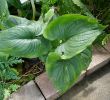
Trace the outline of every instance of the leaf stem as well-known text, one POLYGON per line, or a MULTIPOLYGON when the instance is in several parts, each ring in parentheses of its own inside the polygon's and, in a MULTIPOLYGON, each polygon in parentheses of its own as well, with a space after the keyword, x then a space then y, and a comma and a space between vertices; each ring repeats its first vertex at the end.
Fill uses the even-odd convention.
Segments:
POLYGON ((36 12, 36 8, 34 2, 34 0, 30 0, 31 2, 33 12, 33 16, 32 19, 35 20, 36 12))

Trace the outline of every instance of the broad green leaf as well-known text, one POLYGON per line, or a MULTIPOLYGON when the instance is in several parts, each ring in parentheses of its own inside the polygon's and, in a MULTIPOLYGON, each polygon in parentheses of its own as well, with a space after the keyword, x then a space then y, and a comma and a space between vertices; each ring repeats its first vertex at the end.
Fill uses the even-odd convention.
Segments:
POLYGON ((0 0, 0 21, 2 21, 7 18, 9 14, 7 2, 6 0, 0 0))
POLYGON ((38 34, 35 28, 34 30, 34 25, 33 27, 31 26, 32 27, 28 26, 17 26, 12 28, 11 28, 0 32, 0 52, 3 52, 11 55, 23 57, 33 58, 36 57, 46 54, 51 47, 50 44, 50 42, 42 37, 43 36, 39 36, 39 32, 38 34))
POLYGON ((97 20, 86 16, 75 14, 67 14, 69 15, 64 15, 51 22, 47 27, 44 34, 42 35, 46 38, 52 41, 57 41, 55 40, 59 41, 59 45, 55 51, 56 52, 60 55, 62 59, 67 59, 71 58, 76 55, 78 54, 88 47, 88 46, 92 44, 95 39, 96 39, 98 35, 100 35, 105 27, 99 24, 97 20))
POLYGON ((55 51, 56 53, 57 51, 58 55, 59 53, 62 58, 63 59, 67 59, 72 57, 78 54, 88 47, 88 46, 92 44, 92 42, 96 39, 96 35, 97 37, 101 32, 97 30, 92 30, 90 31, 82 33, 84 34, 79 34, 75 36, 73 36, 67 40, 67 41, 63 43, 59 46, 58 46, 55 51))
POLYGON ((80 75, 83 70, 87 70, 86 69, 91 61, 92 54, 91 53, 91 49, 87 49, 85 50, 81 53, 70 59, 64 60, 63 61, 57 53, 53 53, 53 52, 49 54, 46 62, 46 70, 48 74, 48 75, 53 82, 54 85, 62 92, 64 92, 70 88, 78 79, 80 75))
POLYGON ((8 30, 4 30, 0 32, 0 40, 1 42, 0 47, 0 51, 4 52, 8 54, 16 56, 27 57, 31 58, 38 57, 44 55, 48 52, 49 49, 50 51, 51 46, 49 41, 45 39, 41 36, 39 35, 43 34, 43 32, 45 28, 51 19, 53 15, 54 12, 53 10, 49 10, 49 14, 47 11, 47 14, 44 16, 46 17, 45 24, 42 17, 37 21, 30 21, 24 18, 14 16, 10 15, 8 19, 2 24, 2 29, 6 29, 8 30), (50 16, 50 17, 47 16, 51 15, 50 16), (52 11, 53 13, 51 13, 52 11))
POLYGON ((32 22, 25 18, 15 16, 11 15, 9 15, 9 16, 2 24, 1 30, 2 29, 7 29, 13 27, 17 25, 28 25, 32 23, 32 22))
POLYGON ((59 17, 50 23, 47 27, 44 34, 43 34, 45 38, 46 38, 53 41, 54 40, 65 39, 70 37, 74 35, 77 35, 79 32, 81 35, 81 32, 84 32, 88 30, 88 31, 96 29, 101 30, 103 29, 103 26, 99 24, 97 20, 95 19, 93 19, 87 16, 85 16, 78 14, 66 14, 64 15, 59 17))

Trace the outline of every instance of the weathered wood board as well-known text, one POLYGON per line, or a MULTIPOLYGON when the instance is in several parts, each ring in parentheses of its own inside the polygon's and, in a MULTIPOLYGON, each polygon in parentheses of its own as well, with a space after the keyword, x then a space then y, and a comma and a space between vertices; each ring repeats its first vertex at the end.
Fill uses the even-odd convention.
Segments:
POLYGON ((16 92, 12 94, 10 98, 7 100, 45 100, 41 93, 35 84, 34 81, 31 81, 25 85, 16 92))

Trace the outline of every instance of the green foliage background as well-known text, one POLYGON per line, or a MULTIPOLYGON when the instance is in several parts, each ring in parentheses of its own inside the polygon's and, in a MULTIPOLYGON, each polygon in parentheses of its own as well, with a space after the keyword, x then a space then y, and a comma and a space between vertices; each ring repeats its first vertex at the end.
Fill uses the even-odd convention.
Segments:
POLYGON ((105 2, 104 0, 29 0, 22 4, 19 0, 0 0, 0 100, 6 99, 9 95, 19 87, 19 86, 11 81, 15 80, 19 80, 19 74, 15 67, 13 69, 13 65, 24 62, 20 59, 25 58, 40 58, 45 65, 46 71, 49 77, 52 81, 56 88, 60 90, 62 94, 69 89, 76 82, 80 75, 82 71, 87 69, 91 61, 92 55, 92 45, 93 43, 102 45, 106 44, 109 40, 110 36, 109 32, 110 30, 109 26, 110 24, 110 5, 109 0, 105 2))

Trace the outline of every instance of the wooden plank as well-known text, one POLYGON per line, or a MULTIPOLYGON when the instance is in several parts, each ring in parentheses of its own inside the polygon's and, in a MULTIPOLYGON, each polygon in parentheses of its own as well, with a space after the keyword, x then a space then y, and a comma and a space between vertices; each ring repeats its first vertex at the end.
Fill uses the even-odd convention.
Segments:
MULTIPOLYGON (((79 79, 76 83, 77 83, 82 80, 85 76, 85 75, 89 75, 106 64, 110 61, 110 53, 106 51, 101 48, 99 50, 95 49, 93 55, 92 61, 90 65, 87 70, 87 72, 85 71, 83 71, 79 79)), ((54 87, 48 78, 47 74, 45 73, 44 73, 42 74, 35 79, 36 82, 44 95, 47 100, 54 100, 61 95, 57 89, 56 91, 54 87)), ((108 44, 106 48, 110 51, 110 47, 108 44)))
POLYGON ((45 100, 38 88, 35 84, 34 81, 30 81, 29 83, 25 85, 16 92, 12 94, 10 98, 7 100, 45 100))
POLYGON ((102 67, 110 61, 110 43, 106 44, 108 45, 105 45, 106 50, 103 48, 95 48, 93 52, 92 62, 90 64, 87 70, 88 70, 86 74, 88 75, 92 73, 98 69, 102 67))
POLYGON ((46 99, 51 100, 55 100, 60 94, 59 95, 57 89, 56 91, 52 84, 50 80, 49 81, 48 77, 46 73, 44 73, 42 74, 35 79, 35 80, 42 92, 46 98, 46 99))
MULTIPOLYGON (((60 94, 58 90, 56 90, 51 82, 48 77, 46 73, 44 73, 42 74, 38 77, 35 79, 35 80, 42 92, 46 99, 47 100, 54 100, 60 96, 61 95, 63 94, 60 94)), ((80 77, 78 81, 78 82, 82 80, 85 76, 85 73, 83 72, 80 77)))

